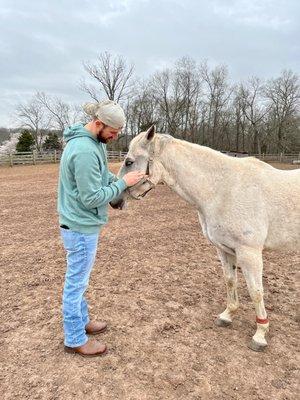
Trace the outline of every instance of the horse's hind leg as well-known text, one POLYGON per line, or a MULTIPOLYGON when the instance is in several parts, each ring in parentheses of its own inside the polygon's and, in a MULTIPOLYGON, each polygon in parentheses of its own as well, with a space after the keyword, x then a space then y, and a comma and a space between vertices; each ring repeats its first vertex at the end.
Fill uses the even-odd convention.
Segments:
POLYGON ((218 250, 218 254, 223 267, 223 271, 227 289, 227 306, 224 312, 221 313, 218 317, 215 323, 219 326, 227 326, 231 324, 234 313, 236 312, 239 306, 237 290, 237 270, 235 264, 235 257, 226 253, 222 250, 218 250))
POLYGON ((251 343, 249 347, 253 350, 258 351, 262 351, 267 345, 265 336, 269 328, 269 323, 264 304, 263 293, 262 274, 263 270, 262 251, 246 247, 244 247, 236 250, 237 263, 241 268, 245 277, 245 278, 250 295, 255 307, 257 328, 256 332, 252 339, 251 343))

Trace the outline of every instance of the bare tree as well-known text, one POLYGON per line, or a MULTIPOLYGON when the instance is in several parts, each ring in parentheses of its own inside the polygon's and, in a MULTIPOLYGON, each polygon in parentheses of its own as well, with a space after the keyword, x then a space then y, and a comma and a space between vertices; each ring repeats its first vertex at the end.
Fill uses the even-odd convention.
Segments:
POLYGON ((267 107, 264 101, 263 92, 264 88, 260 79, 256 77, 251 77, 246 84, 241 84, 239 88, 239 94, 241 98, 241 102, 242 108, 244 115, 247 119, 250 122, 253 136, 253 144, 251 150, 255 153, 261 154, 261 148, 263 136, 263 123, 265 117, 269 111, 269 107, 267 107))
POLYGON ((201 90, 201 79, 194 60, 188 57, 183 57, 176 62, 175 69, 175 84, 179 86, 179 91, 181 110, 181 120, 182 138, 197 141, 197 136, 199 125, 199 110, 201 90))
POLYGON ((141 82, 137 88, 135 97, 129 102, 130 106, 129 116, 129 120, 133 122, 132 128, 136 133, 149 127, 153 123, 158 124, 157 104, 150 82, 141 82))
POLYGON ((173 93, 172 80, 172 72, 168 69, 164 70, 156 73, 151 79, 150 84, 152 86, 154 95, 156 100, 159 107, 159 112, 162 120, 161 127, 162 133, 167 131, 175 135, 178 129, 179 123, 179 107, 176 87, 173 93))
POLYGON ((166 69, 155 74, 152 78, 150 82, 156 101, 159 107, 160 120, 162 120, 161 129, 169 132, 173 135, 187 139, 195 140, 198 127, 198 108, 201 85, 194 61, 186 57, 179 60, 176 64, 174 69, 166 69))
POLYGON ((93 100, 99 101, 104 92, 108 99, 117 101, 118 102, 127 97, 133 85, 132 78, 134 67, 133 65, 128 65, 122 56, 114 56, 107 52, 104 52, 99 55, 95 64, 83 62, 84 68, 92 79, 97 82, 97 87, 87 84, 84 80, 81 84, 81 89, 90 95, 93 100))
POLYGON ((35 145, 38 151, 42 151, 42 147, 43 141, 51 124, 51 119, 43 106, 42 108, 39 100, 38 100, 36 94, 33 98, 26 103, 17 105, 17 116, 20 121, 22 127, 30 129, 35 141, 35 145))
POLYGON ((207 130, 208 144, 214 148, 218 146, 218 136, 222 135, 223 131, 220 125, 221 115, 229 101, 232 91, 227 82, 228 75, 227 67, 222 65, 215 67, 211 72, 206 62, 200 65, 200 73, 203 80, 206 84, 206 100, 208 112, 207 117, 207 130))
POLYGON ((61 98, 55 97, 51 98, 43 92, 37 92, 36 96, 37 100, 46 111, 50 114, 53 127, 57 129, 61 132, 63 132, 65 128, 75 122, 75 121, 80 114, 80 109, 76 106, 72 106, 65 102, 60 99, 61 98))
POLYGON ((300 99, 300 94, 299 77, 290 70, 284 70, 279 78, 268 80, 265 90, 265 94, 270 104, 271 118, 271 122, 275 131, 277 142, 277 151, 284 151, 288 146, 290 134, 297 130, 297 115, 299 115, 300 99))
POLYGON ((244 105, 243 92, 238 84, 234 89, 234 96, 232 104, 233 123, 233 127, 235 139, 234 141, 235 145, 235 149, 238 153, 240 151, 244 152, 246 149, 246 143, 245 141, 247 133, 247 123, 248 121, 243 110, 244 110, 244 105))

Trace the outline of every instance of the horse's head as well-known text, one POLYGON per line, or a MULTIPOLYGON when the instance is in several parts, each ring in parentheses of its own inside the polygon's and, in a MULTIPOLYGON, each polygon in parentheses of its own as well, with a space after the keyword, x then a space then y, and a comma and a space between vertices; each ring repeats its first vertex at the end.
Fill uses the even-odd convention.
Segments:
POLYGON ((127 189, 121 196, 110 203, 113 208, 123 208, 127 196, 128 197, 139 200, 143 197, 153 188, 154 188, 161 178, 161 172, 160 163, 157 159, 156 154, 156 139, 155 128, 153 124, 146 132, 142 132, 139 134, 131 141, 127 155, 118 173, 118 177, 121 178, 129 172, 137 170, 143 172, 146 176, 146 178, 137 184, 127 189))

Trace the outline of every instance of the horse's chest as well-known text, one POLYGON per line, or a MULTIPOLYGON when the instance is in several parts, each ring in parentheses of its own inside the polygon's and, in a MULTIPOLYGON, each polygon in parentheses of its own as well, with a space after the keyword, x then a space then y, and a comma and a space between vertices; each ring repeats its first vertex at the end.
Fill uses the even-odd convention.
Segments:
POLYGON ((198 212, 198 216, 200 225, 202 229, 203 234, 209 241, 210 239, 208 235, 207 228, 207 224, 204 216, 199 210, 198 212))

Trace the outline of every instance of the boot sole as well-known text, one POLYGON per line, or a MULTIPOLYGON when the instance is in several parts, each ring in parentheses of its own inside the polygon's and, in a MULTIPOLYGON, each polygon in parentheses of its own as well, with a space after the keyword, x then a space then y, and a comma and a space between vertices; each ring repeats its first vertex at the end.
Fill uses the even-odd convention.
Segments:
POLYGON ((102 329, 97 331, 91 332, 86 331, 87 334, 90 335, 95 335, 105 332, 107 329, 107 327, 106 327, 102 329))
POLYGON ((64 351, 69 354, 77 354, 83 357, 88 358, 98 357, 106 354, 107 352, 107 347, 103 352, 99 353, 91 354, 86 354, 76 351, 76 349, 70 347, 64 346, 64 351))

